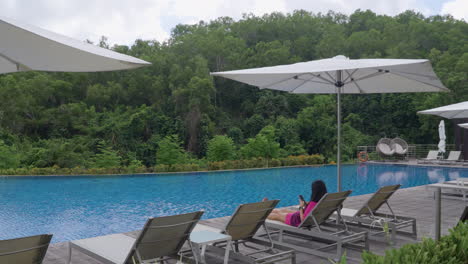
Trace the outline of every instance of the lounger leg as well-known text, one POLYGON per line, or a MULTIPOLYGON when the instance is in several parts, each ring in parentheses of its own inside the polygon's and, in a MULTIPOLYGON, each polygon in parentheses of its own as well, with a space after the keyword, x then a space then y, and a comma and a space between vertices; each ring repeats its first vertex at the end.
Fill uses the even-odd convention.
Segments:
POLYGON ((202 255, 200 249, 200 245, 192 242, 191 244, 192 250, 194 254, 194 258, 197 264, 198 263, 205 263, 203 261, 202 255))
POLYGON ((337 250, 336 261, 339 261, 341 258, 343 253, 342 242, 340 241, 338 241, 336 245, 337 246, 337 250))
POLYGON ((391 229, 391 241, 392 245, 395 245, 396 241, 396 237, 397 229, 395 224, 391 223, 389 223, 389 225, 391 229))
POLYGON ((72 247, 70 242, 68 242, 68 259, 67 264, 70 264, 71 263, 72 251, 72 247))
POLYGON ((364 233, 363 240, 364 238, 364 250, 369 251, 369 233, 365 232, 367 233, 364 233))
POLYGON ((229 255, 231 247, 231 240, 228 240, 226 245, 225 252, 224 260, 224 264, 228 264, 229 259, 229 255))
POLYGON ((417 225, 416 220, 411 221, 413 222, 412 224, 413 238, 416 239, 417 239, 417 225))
POLYGON ((204 245, 206 244, 202 245, 201 254, 201 263, 205 264, 206 262, 205 255, 206 249, 206 245, 204 245))

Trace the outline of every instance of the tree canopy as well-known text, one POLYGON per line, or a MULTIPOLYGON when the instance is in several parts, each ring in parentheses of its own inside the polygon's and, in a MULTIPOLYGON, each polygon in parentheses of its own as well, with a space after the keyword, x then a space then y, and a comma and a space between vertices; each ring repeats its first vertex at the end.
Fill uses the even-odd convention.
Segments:
MULTIPOLYGON (((321 153, 330 161, 335 160, 336 146, 336 97, 332 95, 296 95, 259 89, 221 78, 211 78, 210 72, 276 65, 326 58, 342 54, 351 58, 429 58, 435 71, 452 93, 349 95, 343 96, 343 115, 344 159, 351 159, 358 144, 374 144, 384 133, 388 136, 398 135, 411 143, 437 143, 437 118, 417 115, 416 111, 447 104, 468 100, 468 23, 449 16, 424 16, 409 10, 395 16, 378 15, 368 10, 358 10, 349 16, 333 12, 315 14, 301 9, 290 13, 272 13, 260 17, 249 14, 237 21, 224 16, 210 22, 202 21, 193 25, 177 25, 166 42, 138 40, 131 46, 115 45, 113 50, 141 58, 152 63, 149 67, 128 71, 97 73, 52 73, 30 72, 0 75, 0 147, 1 167, 80 167, 141 164, 152 167, 157 163, 172 163, 187 159, 203 159, 210 152, 209 143, 216 135, 227 135, 232 141, 234 154, 221 154, 228 158, 241 155, 272 157, 294 154, 321 153), (103 157, 107 162, 95 163, 103 157)), ((104 37, 99 45, 108 46, 104 37)))

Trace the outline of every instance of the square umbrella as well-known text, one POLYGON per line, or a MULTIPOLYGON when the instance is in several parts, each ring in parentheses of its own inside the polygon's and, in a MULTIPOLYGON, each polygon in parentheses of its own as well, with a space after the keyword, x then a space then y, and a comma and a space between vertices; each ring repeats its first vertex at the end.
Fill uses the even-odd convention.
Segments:
POLYGON ((24 23, 8 18, 0 17, 0 74, 5 73, 36 70, 41 71, 72 72, 88 72, 109 71, 129 69, 150 65, 150 63, 143 60, 102 48, 24 23))
POLYGON ((269 89, 283 91, 291 93, 320 94, 337 94, 337 190, 341 192, 341 94, 401 93, 416 92, 436 92, 449 91, 436 76, 429 61, 425 59, 351 59, 341 55, 331 58, 285 65, 210 73, 215 76, 219 76, 259 87, 261 89, 269 89))

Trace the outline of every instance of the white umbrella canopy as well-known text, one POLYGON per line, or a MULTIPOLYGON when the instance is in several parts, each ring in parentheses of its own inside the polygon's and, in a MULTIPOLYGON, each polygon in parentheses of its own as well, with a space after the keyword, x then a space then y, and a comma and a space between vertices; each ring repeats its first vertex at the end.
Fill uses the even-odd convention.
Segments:
POLYGON ((419 114, 424 114, 435 115, 446 118, 451 119, 468 118, 468 101, 464 101, 466 102, 462 102, 444 106, 426 110, 416 112, 419 114))
POLYGON ((468 123, 461 123, 463 124, 459 124, 457 125, 463 128, 468 129, 468 123))
POLYGON ((13 72, 34 70, 43 71, 70 72, 86 72, 109 71, 129 69, 150 65, 149 62, 86 43, 58 34, 30 25, 8 18, 0 17, 0 74, 13 72))
POLYGON ((445 125, 444 120, 441 120, 439 124, 438 130, 439 134, 439 136, 440 142, 439 140, 438 147, 439 153, 445 153, 446 151, 446 140, 445 125))
POLYGON ((421 92, 434 92, 449 91, 436 76, 428 60, 420 59, 349 59, 341 55, 332 58, 292 64, 268 67, 211 73, 215 76, 219 76, 256 86, 262 89, 270 89, 295 93, 328 94, 337 94, 337 173, 338 191, 341 190, 341 118, 340 93, 353 94, 392 93, 421 92))

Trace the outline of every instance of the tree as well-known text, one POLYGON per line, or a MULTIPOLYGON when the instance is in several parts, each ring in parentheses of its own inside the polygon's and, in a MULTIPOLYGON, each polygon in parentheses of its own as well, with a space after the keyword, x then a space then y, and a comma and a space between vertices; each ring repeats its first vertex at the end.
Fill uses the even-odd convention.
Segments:
POLYGON ((235 150, 234 143, 232 139, 226 136, 222 135, 217 135, 208 142, 207 159, 211 161, 219 161, 230 160, 234 158, 235 156, 235 150))
POLYGON ((276 142, 275 137, 274 127, 270 126, 267 126, 259 132, 255 138, 249 138, 246 145, 241 148, 241 153, 244 158, 248 158, 261 157, 269 159, 278 157, 280 149, 280 145, 276 142))
POLYGON ((0 139, 0 169, 17 168, 20 164, 20 160, 16 150, 11 146, 7 146, 2 139, 1 141, 0 139))
POLYGON ((156 164, 160 164, 171 165, 184 163, 187 157, 185 152, 181 146, 181 142, 177 135, 169 135, 160 141, 158 145, 158 149, 156 157, 156 164))
POLYGON ((90 165, 91 167, 96 168, 112 168, 119 167, 121 164, 121 158, 116 151, 111 148, 110 146, 106 146, 104 142, 100 142, 98 145, 98 149, 99 153, 98 153, 94 156, 93 161, 90 165))

